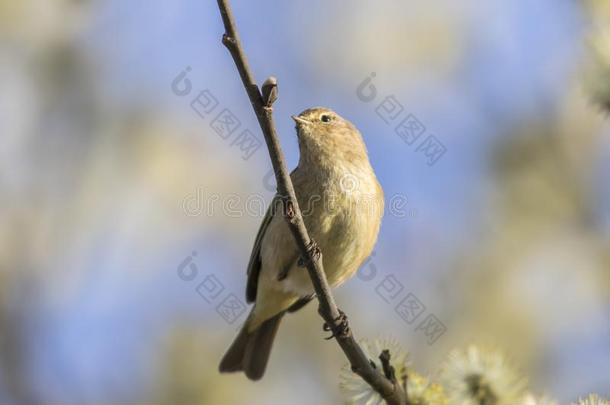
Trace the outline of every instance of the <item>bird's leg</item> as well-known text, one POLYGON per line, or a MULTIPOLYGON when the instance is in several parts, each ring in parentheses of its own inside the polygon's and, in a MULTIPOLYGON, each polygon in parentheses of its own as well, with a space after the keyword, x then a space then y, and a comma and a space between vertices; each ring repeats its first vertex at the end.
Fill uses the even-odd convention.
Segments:
MULTIPOLYGON (((321 256, 321 251, 316 242, 312 239, 310 239, 310 242, 307 247, 308 255, 312 257, 314 261, 318 261, 321 256)), ((284 280, 288 275, 292 265, 290 264, 284 268, 278 273, 277 280, 280 281, 284 280)), ((297 261, 297 267, 306 267, 306 258, 301 256, 297 261)))
MULTIPOLYGON (((318 261, 321 257, 322 254, 320 249, 316 242, 312 239, 310 239, 310 241, 307 247, 308 256, 310 256, 314 262, 318 261)), ((306 258, 305 258, 301 256, 298 261, 298 266, 301 267, 305 267, 306 265, 306 258)))
POLYGON ((338 309, 339 313, 338 317, 334 319, 334 325, 330 326, 328 323, 324 323, 323 330, 328 332, 329 331, 333 333, 329 336, 324 339, 329 340, 335 337, 339 337, 344 338, 349 336, 351 332, 346 314, 342 310, 338 309))

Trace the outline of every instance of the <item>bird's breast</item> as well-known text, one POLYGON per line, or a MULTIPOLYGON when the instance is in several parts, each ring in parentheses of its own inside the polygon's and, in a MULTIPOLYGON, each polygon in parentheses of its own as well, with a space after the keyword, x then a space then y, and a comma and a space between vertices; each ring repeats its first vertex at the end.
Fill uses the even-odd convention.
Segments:
POLYGON ((326 174, 309 173, 317 179, 314 181, 294 184, 296 189, 305 224, 311 236, 319 245, 323 253, 323 263, 329 282, 333 285, 339 284, 355 272, 365 258, 369 256, 375 243, 383 214, 383 193, 370 166, 361 168, 345 167, 326 174))

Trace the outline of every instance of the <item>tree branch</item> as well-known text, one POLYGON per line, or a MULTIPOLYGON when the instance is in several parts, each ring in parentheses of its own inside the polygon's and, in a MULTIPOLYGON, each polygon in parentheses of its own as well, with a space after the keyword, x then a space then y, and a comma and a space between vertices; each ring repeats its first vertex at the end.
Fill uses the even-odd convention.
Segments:
POLYGON ((225 30, 222 41, 231 54, 249 98, 264 136, 268 148, 278 187, 278 193, 282 198, 284 214, 291 232, 302 255, 319 302, 318 310, 351 364, 352 370, 359 375, 390 404, 402 405, 406 404, 406 394, 398 382, 392 381, 372 366, 353 336, 347 324, 347 318, 337 308, 324 272, 321 254, 314 246, 305 226, 292 183, 287 169, 274 124, 272 104, 277 97, 277 81, 271 77, 264 83, 262 95, 255 81, 239 38, 234 18, 228 0, 217 0, 225 30))

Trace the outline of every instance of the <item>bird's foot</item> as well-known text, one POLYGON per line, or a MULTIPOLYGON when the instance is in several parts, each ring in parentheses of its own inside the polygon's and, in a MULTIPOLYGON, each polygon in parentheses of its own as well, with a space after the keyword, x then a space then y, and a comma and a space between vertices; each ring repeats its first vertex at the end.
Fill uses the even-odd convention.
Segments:
POLYGON ((325 338, 327 341, 335 337, 339 337, 343 338, 349 336, 350 332, 350 329, 347 316, 343 311, 339 309, 339 315, 334 321, 334 325, 330 326, 328 323, 324 323, 323 330, 328 332, 328 331, 332 332, 331 336, 325 338))
MULTIPOLYGON (((316 262, 321 258, 322 254, 320 249, 316 242, 312 239, 310 239, 310 241, 307 247, 308 256, 311 257, 314 262, 316 262)), ((298 261, 298 263, 297 263, 299 267, 305 267, 307 259, 301 256, 298 261)))

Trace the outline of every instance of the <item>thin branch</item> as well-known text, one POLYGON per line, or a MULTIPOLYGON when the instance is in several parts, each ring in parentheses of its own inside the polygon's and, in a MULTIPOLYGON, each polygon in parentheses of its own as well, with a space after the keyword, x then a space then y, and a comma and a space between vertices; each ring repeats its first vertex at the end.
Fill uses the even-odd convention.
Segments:
POLYGON ((278 192, 282 199, 285 218, 306 266, 319 302, 318 311, 335 337, 350 363, 353 371, 359 375, 390 404, 402 405, 406 403, 406 395, 400 384, 390 380, 370 364, 366 356, 354 338, 347 324, 347 317, 337 308, 324 272, 321 254, 311 239, 305 226, 295 193, 280 145, 274 123, 272 105, 277 97, 277 81, 270 77, 265 83, 262 95, 251 71, 237 31, 235 21, 228 0, 217 0, 225 30, 222 41, 231 54, 249 98, 264 136, 269 152, 277 182, 278 192))
POLYGON ((391 381, 395 381, 396 379, 395 370, 393 366, 391 365, 390 361, 391 357, 390 353, 388 349, 384 349, 380 355, 379 356, 379 357, 385 377, 391 381))

